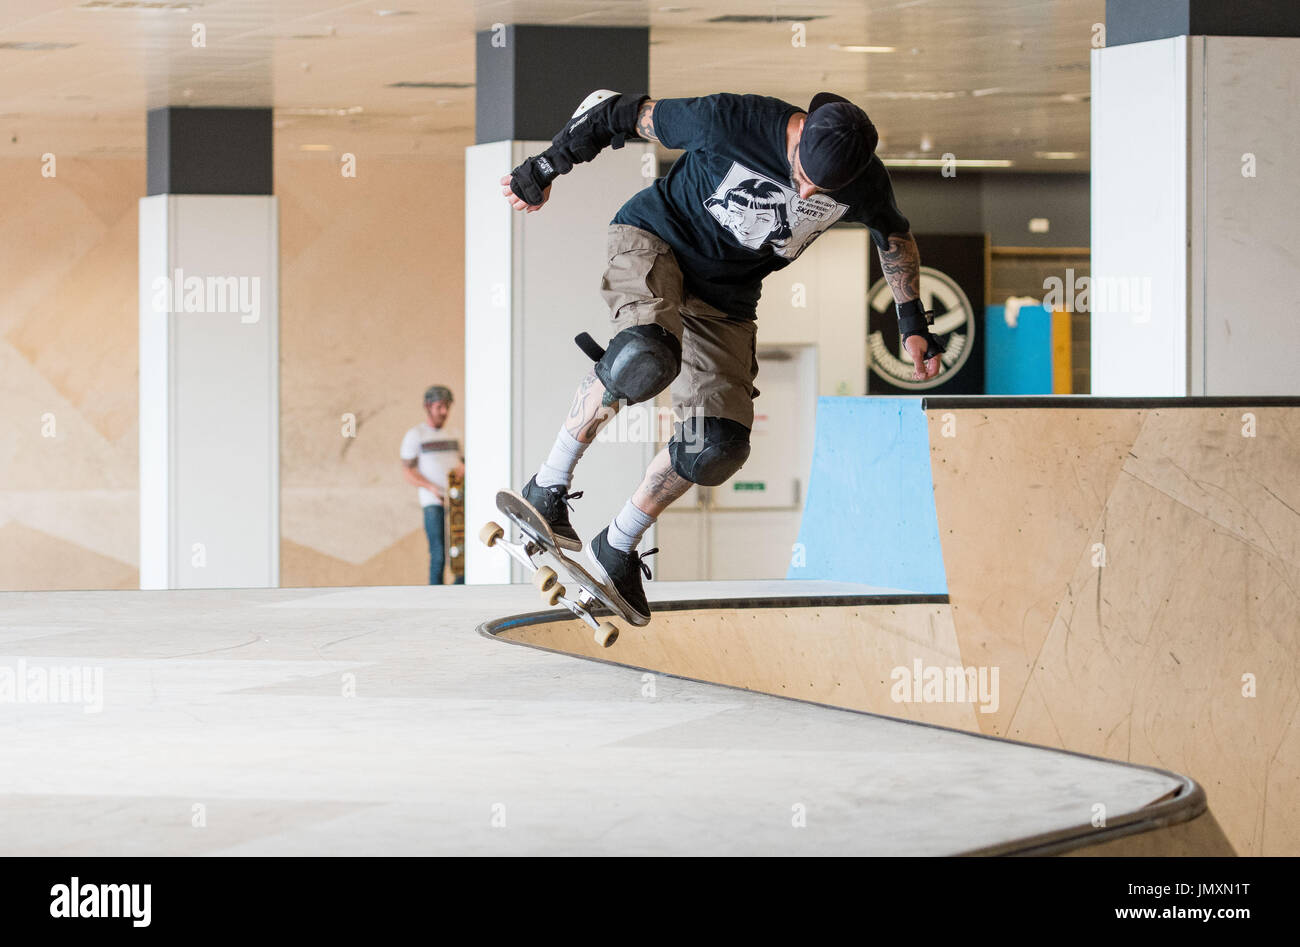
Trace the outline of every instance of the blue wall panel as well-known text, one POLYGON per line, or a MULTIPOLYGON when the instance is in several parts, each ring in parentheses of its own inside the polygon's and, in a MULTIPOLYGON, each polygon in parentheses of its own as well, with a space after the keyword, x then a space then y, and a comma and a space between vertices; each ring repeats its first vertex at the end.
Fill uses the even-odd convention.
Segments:
POLYGON ((934 505, 927 418, 917 397, 825 397, 819 399, 812 470, 797 550, 787 578, 856 582, 923 594, 947 594, 947 588, 934 505))

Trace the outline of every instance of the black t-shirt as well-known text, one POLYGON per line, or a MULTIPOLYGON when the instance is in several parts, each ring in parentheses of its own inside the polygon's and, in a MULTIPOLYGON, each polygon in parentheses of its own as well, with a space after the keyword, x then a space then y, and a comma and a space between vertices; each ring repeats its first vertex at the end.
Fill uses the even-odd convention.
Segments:
POLYGON ((878 156, 873 156, 866 171, 846 186, 802 200, 792 182, 785 135, 790 117, 802 109, 773 97, 724 93, 702 97, 657 100, 652 117, 656 134, 666 147, 685 150, 667 174, 626 202, 612 221, 651 231, 670 245, 683 272, 686 289, 735 318, 754 319, 763 277, 788 265, 820 234, 839 221, 865 223, 878 247, 887 247, 889 234, 907 233, 911 226, 897 208, 889 176, 878 156))

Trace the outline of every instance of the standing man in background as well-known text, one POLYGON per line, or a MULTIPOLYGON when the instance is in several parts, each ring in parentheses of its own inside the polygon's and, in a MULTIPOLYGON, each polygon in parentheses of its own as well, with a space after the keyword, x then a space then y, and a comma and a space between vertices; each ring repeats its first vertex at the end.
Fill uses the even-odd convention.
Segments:
MULTIPOLYGON (((445 427, 453 401, 451 389, 435 384, 424 392, 424 405, 427 421, 412 427, 404 436, 400 452, 405 480, 418 488, 419 501, 423 509, 430 556, 429 585, 442 585, 445 562, 445 504, 449 473, 454 471, 464 476, 463 457, 456 432, 445 427)), ((457 584, 463 583, 463 577, 458 577, 457 584)))

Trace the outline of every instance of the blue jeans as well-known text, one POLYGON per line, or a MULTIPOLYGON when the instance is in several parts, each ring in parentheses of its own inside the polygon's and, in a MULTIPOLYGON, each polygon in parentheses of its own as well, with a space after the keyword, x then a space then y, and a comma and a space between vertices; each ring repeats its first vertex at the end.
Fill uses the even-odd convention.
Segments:
MULTIPOLYGON (((443 505, 432 504, 423 508, 425 526, 430 556, 430 564, 429 585, 444 585, 443 574, 446 559, 444 533, 445 514, 443 505)), ((456 584, 463 584, 463 577, 457 577, 456 584)))

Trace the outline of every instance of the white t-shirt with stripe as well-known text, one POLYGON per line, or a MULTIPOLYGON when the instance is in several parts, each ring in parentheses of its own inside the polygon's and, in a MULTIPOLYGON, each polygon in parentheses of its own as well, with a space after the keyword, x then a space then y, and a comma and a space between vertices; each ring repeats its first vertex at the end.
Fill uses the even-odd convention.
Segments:
MULTIPOLYGON (((460 464, 461 458, 458 433, 448 428, 436 429, 427 423, 422 423, 407 431, 402 442, 400 456, 406 462, 418 458, 417 469, 422 476, 445 491, 448 485, 448 474, 460 464)), ((440 499, 425 487, 419 487, 418 492, 420 506, 442 505, 440 499)))

